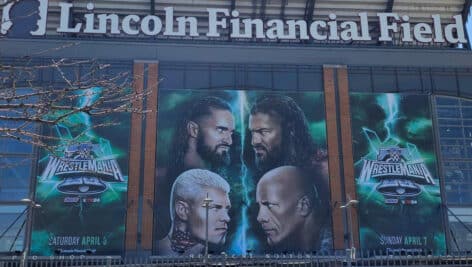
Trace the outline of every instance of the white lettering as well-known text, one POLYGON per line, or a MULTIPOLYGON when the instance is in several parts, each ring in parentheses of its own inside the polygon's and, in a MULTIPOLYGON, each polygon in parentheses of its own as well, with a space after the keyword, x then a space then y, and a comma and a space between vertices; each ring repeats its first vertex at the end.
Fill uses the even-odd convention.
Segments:
MULTIPOLYGON (((88 13, 90 14, 85 14, 84 16, 86 20, 86 25, 84 31, 84 33, 106 33, 106 27, 101 29, 100 24, 98 29, 95 29, 94 26, 95 21, 95 17, 94 13, 88 13)), ((93 11, 94 7, 94 4, 92 3, 88 3, 86 7, 87 7, 87 10, 92 11, 93 11)))
POLYGON ((403 22, 405 22, 400 25, 403 34, 402 41, 407 42, 413 42, 412 36, 411 33, 411 26, 409 22, 408 24, 409 18, 409 16, 405 15, 402 18, 403 22))
POLYGON ((74 28, 69 28, 69 24, 70 24, 69 20, 70 16, 70 10, 73 5, 72 3, 68 3, 60 2, 59 5, 61 7, 60 20, 60 27, 56 30, 59 32, 71 33, 75 33, 80 32, 81 26, 82 28, 82 23, 77 23, 74 28))
MULTIPOLYGON (((331 13, 326 20, 317 20, 308 25, 308 21, 302 20, 287 20, 275 19, 265 20, 257 18, 240 18, 240 11, 221 8, 207 8, 208 16, 208 31, 204 34, 208 37, 221 37, 220 30, 227 29, 230 37, 234 38, 281 39, 293 40, 340 41, 371 41, 369 18, 367 12, 359 12, 357 20, 347 20, 339 21, 336 14, 331 13)), ((57 32, 62 33, 112 34, 143 35, 153 36, 158 35, 183 37, 188 36, 196 37, 200 36, 198 18, 193 16, 174 17, 174 7, 164 7, 165 17, 153 15, 141 16, 134 14, 122 15, 114 14, 96 13, 94 3, 90 2, 86 5, 87 13, 75 24, 71 19, 71 13, 74 6, 73 2, 58 2, 60 9, 60 17, 57 32)), ((400 36, 402 42, 439 43, 446 42, 452 44, 467 43, 462 15, 453 16, 454 22, 443 26, 441 15, 437 14, 431 15, 433 22, 410 23, 410 17, 406 15, 400 16, 398 13, 377 13, 379 28, 379 41, 388 42, 393 41, 393 36, 400 36)), ((38 22, 36 30, 30 32, 31 35, 44 35, 46 27, 47 7, 48 0, 38 0, 41 4, 39 9, 41 18, 38 22)), ((0 28, 0 34, 6 34, 13 24, 8 20, 9 10, 12 5, 8 3, 2 12, 2 24, 0 28)))
POLYGON ((120 34, 120 31, 118 26, 119 22, 119 19, 117 15, 115 14, 101 14, 97 16, 99 20, 99 29, 104 33, 106 33, 107 29, 107 22, 108 20, 111 22, 110 25, 110 33, 115 34, 120 34))
POLYGON ((357 23, 356 23, 352 21, 345 21, 340 24, 340 26, 343 30, 341 33, 341 40, 347 41, 354 40, 359 40, 360 38, 358 34, 358 32, 357 23))
POLYGON ((197 19, 194 17, 179 17, 175 20, 178 22, 177 29, 178 30, 174 31, 174 11, 172 7, 166 7, 168 8, 164 8, 165 12, 165 19, 166 23, 165 28, 164 35, 173 36, 185 36, 186 34, 186 27, 187 23, 189 24, 190 32, 190 36, 197 36, 199 35, 197 29, 197 19))
POLYGON ((285 39, 287 38, 284 34, 284 26, 283 21, 276 19, 272 19, 274 20, 269 20, 267 23, 268 28, 266 32, 266 34, 267 38, 272 39, 277 39, 277 38, 281 39, 285 39))
POLYGON ((381 34, 379 38, 379 41, 392 41, 392 37, 390 35, 390 31, 396 32, 398 31, 397 24, 398 23, 394 22, 399 20, 399 16, 397 14, 393 13, 378 13, 377 15, 379 18, 380 28, 380 32, 381 34), (389 23, 389 18, 393 18, 395 20, 391 22, 393 23, 389 23))
POLYGON ((260 19, 243 19, 242 22, 244 26, 244 32, 241 33, 239 19, 231 19, 232 29, 231 37, 234 38, 252 38, 253 36, 253 26, 255 27, 256 33, 256 38, 265 38, 263 27, 263 21, 260 19))
POLYGON ((431 26, 425 23, 419 23, 414 26, 414 35, 415 39, 421 42, 427 43, 432 41, 432 31, 431 26))
POLYGON ((141 30, 142 30, 144 34, 152 36, 153 35, 157 35, 162 29, 162 22, 159 17, 153 15, 149 15, 145 17, 144 17, 142 21, 141 22, 141 30), (151 26, 150 24, 152 21, 153 25, 151 26))
POLYGON ((325 21, 314 21, 310 26, 310 33, 313 38, 313 39, 323 41, 321 40, 325 40, 329 37, 325 34, 320 34, 319 30, 320 26, 322 28, 326 28, 327 25, 325 21))
POLYGON ((371 35, 370 37, 369 30, 368 17, 367 12, 366 12, 359 13, 359 14, 361 26, 361 35, 358 40, 354 39, 352 40, 359 41, 367 41, 371 40, 371 35))
POLYGON ((445 40, 443 36, 443 33, 441 24, 441 20, 440 15, 436 14, 437 15, 432 15, 433 20, 434 28, 435 35, 434 42, 439 43, 445 42, 445 40))
POLYGON ((329 19, 331 20, 327 23, 328 25, 329 31, 329 35, 328 39, 331 40, 340 40, 340 38, 338 34, 338 28, 336 18, 338 17, 334 14, 329 14, 329 19))
POLYGON ((197 28, 197 19, 194 17, 178 17, 177 19, 179 32, 183 33, 183 36, 185 36, 186 31, 186 27, 187 23, 189 24, 190 32, 190 36, 196 37, 194 36, 199 36, 197 28))
POLYGON ((222 13, 226 16, 229 16, 229 12, 228 9, 214 8, 209 8, 207 9, 209 16, 209 30, 207 34, 208 37, 220 37, 220 33, 218 31, 218 27, 225 29, 227 26, 226 22, 226 18, 223 18, 219 21, 217 17, 218 13, 222 13))
POLYGON ((298 26, 299 32, 299 38, 302 40, 308 40, 309 38, 308 34, 307 33, 307 25, 306 21, 302 20, 289 20, 287 21, 288 27, 288 38, 291 39, 295 39, 297 38, 296 31, 297 26, 298 26))
POLYGON ((132 29, 131 26, 131 21, 138 23, 140 20, 139 16, 135 15, 129 15, 125 17, 124 18, 122 22, 122 27, 123 31, 127 34, 133 35, 137 35, 139 34, 139 30, 135 28, 136 29, 132 29))
POLYGON ((445 28, 445 36, 447 41, 452 44, 461 43, 467 43, 465 36, 462 17, 461 15, 457 15, 453 17, 455 21, 455 23, 447 25, 445 28))

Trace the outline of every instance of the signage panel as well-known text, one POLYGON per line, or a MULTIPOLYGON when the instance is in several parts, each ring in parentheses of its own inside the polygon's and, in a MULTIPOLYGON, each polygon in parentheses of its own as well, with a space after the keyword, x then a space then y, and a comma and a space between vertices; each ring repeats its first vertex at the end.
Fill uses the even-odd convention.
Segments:
POLYGON ((204 254, 205 240, 209 242, 210 252, 217 253, 224 252, 235 255, 287 252, 326 252, 332 249, 331 211, 329 203, 329 183, 327 163, 325 118, 323 94, 318 92, 273 92, 225 90, 216 91, 194 90, 161 90, 159 97, 158 123, 155 243, 155 254, 171 256, 204 254), (206 218, 205 200, 208 196, 211 200, 206 218), (208 224, 208 238, 205 233, 208 224))
MULTIPOLYGON (((48 149, 41 149, 38 164, 38 174, 36 182, 36 202, 41 203, 41 208, 34 210, 31 251, 33 255, 99 254, 104 255, 123 253, 124 243, 128 171, 129 125, 129 114, 113 114, 113 119, 103 117, 91 116, 83 112, 79 112, 68 116, 58 124, 45 130, 47 136, 51 136, 48 149)), ((100 94, 101 88, 95 87, 84 91, 77 100, 77 107, 92 100, 90 96, 100 94)))
MULTIPOLYGON (((411 23, 410 16, 396 13, 377 13, 374 21, 369 21, 368 12, 360 12, 355 20, 347 20, 339 21, 337 15, 333 13, 329 14, 325 19, 313 21, 251 18, 245 18, 241 16, 239 11, 222 8, 207 8, 205 22, 200 18, 192 16, 176 16, 178 9, 171 6, 163 8, 164 14, 160 16, 152 14, 146 15, 130 14, 98 13, 93 2, 86 3, 85 14, 80 13, 80 17, 72 16, 75 6, 73 2, 59 2, 60 16, 59 25, 53 25, 57 33, 79 33, 102 36, 105 34, 131 36, 141 35, 146 36, 193 37, 204 36, 210 38, 221 38, 221 32, 229 32, 229 37, 239 39, 296 40, 337 41, 358 41, 362 42, 371 41, 392 41, 395 33, 399 34, 402 42, 437 43, 447 43, 452 44, 467 43, 462 15, 453 16, 454 23, 443 25, 440 14, 431 14, 429 21, 411 23), (379 32, 379 37, 372 37, 370 24, 378 24, 379 32), (202 32, 198 30, 203 27, 207 28, 202 32)), ((2 13, 1 34, 16 37, 23 35, 41 36, 46 34, 49 0, 21 0, 10 3, 5 6, 2 13)))
POLYGON ((351 106, 355 170, 355 176, 359 203, 358 207, 361 249, 380 250, 390 254, 401 253, 428 253, 441 254, 446 250, 445 235, 442 220, 442 205, 433 134, 429 96, 423 95, 380 94, 365 94, 351 93, 351 106))

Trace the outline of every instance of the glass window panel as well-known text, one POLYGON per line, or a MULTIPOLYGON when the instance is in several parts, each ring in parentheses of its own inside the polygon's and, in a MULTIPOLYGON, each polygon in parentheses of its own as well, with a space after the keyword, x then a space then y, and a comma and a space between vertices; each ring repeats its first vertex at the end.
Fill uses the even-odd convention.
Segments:
POLYGON ((263 69, 258 71, 259 70, 256 70, 261 68, 254 69, 256 68, 251 68, 247 75, 247 86, 252 89, 272 89, 272 72, 263 69))
POLYGON ((210 86, 210 76, 208 70, 209 69, 191 69, 187 71, 185 76, 186 80, 186 89, 200 89, 209 88, 210 86))
POLYGON ((274 72, 274 89, 279 90, 286 90, 289 88, 297 88, 297 73, 292 71, 284 70, 286 71, 280 71, 274 72))
MULTIPOLYGON (((438 124, 441 125, 456 125, 461 126, 462 124, 461 120, 459 119, 455 119, 450 118, 446 119, 438 119, 438 124)), ((471 123, 472 125, 472 120, 471 123)))
MULTIPOLYGON (((464 142, 464 146, 468 147, 472 147, 472 139, 465 139, 464 142)), ((472 160, 472 158, 468 159, 471 160, 472 160)))
POLYGON ((465 107, 472 107, 472 101, 470 100, 461 100, 461 105, 465 107))
POLYGON ((462 110, 462 114, 464 119, 472 119, 472 107, 463 107, 462 110))
POLYGON ((437 114, 438 118, 460 118, 460 109, 457 107, 438 107, 437 110, 437 114))
POLYGON ((464 127, 464 134, 465 138, 469 138, 472 139, 472 127, 464 127))
MULTIPOLYGON (((25 121, 21 121, 21 118, 29 116, 35 112, 33 109, 20 108, 14 109, 4 110, 0 111, 0 115, 5 116, 16 118, 20 118, 20 121, 10 120, 0 120, 0 127, 12 128, 13 129, 22 127, 20 129, 29 132, 36 132, 37 128, 34 123, 25 123, 25 121)), ((0 153, 32 153, 33 150, 31 145, 8 138, 0 138, 0 153)), ((38 101, 38 96, 26 96, 35 92, 30 88, 19 88, 14 91, 15 95, 20 97, 17 99, 13 99, 10 103, 14 104, 23 103, 29 104, 33 104, 38 101)), ((31 140, 31 138, 17 133, 13 131, 13 135, 26 140, 31 140)), ((4 104, 7 101, 3 101, 4 104)))
POLYGON ((27 197, 30 189, 31 175, 32 163, 32 159, 28 158, 18 157, 4 157, 0 159, 0 201, 17 201, 23 198, 27 197))
POLYGON ((184 71, 181 70, 169 69, 165 70, 162 70, 159 77, 161 78, 162 82, 159 83, 159 87, 163 89, 174 88, 183 88, 185 87, 184 83, 185 79, 184 78, 185 76, 184 71))
POLYGON ((462 122, 462 123, 464 126, 468 126, 472 127, 472 119, 464 119, 462 122))
POLYGON ((468 101, 460 100, 460 105, 457 98, 437 97, 436 99, 438 107, 437 112, 440 148, 442 156, 445 161, 442 163, 446 197, 449 204, 460 205, 472 205, 472 101, 468 101))
POLYGON ((378 91, 383 92, 387 90, 387 91, 397 87, 396 80, 396 76, 394 72, 390 70, 375 70, 374 68, 372 77, 373 79, 373 86, 375 91, 378 91))
POLYGON ((438 106, 441 105, 459 105, 459 101, 458 98, 446 97, 436 97, 436 102, 438 106))
POLYGON ((470 171, 457 169, 445 169, 445 185, 447 200, 449 204, 461 204, 472 203, 472 185, 469 178, 470 176, 470 171))
POLYGON ((443 163, 444 169, 452 169, 452 170, 456 169, 460 169, 464 170, 465 169, 469 169, 469 165, 470 166, 467 162, 451 161, 446 161, 443 163))
MULTIPOLYGON (((31 89, 16 89, 16 96, 19 96, 20 98, 10 101, 11 104, 33 104, 38 101, 38 97, 34 96, 29 97, 27 96, 33 92, 31 89)), ((31 115, 36 113, 36 110, 30 108, 24 107, 22 108, 17 108, 6 110, 0 111, 0 115, 5 116, 17 118, 23 118, 29 114, 31 115)), ((7 123, 11 125, 10 127, 14 127, 14 125, 18 125, 24 123, 24 121, 0 121, 0 125, 7 123)), ((4 104, 7 101, 3 101, 4 104)))
POLYGON ((463 131, 462 127, 447 126, 441 127, 440 125, 439 132, 440 137, 445 138, 463 138, 463 131))
POLYGON ((22 213, 26 207, 24 206, 8 206, 0 205, 0 232, 3 233, 10 225, 11 227, 5 234, 2 238, 0 244, 0 252, 17 251, 15 250, 22 251, 24 244, 24 239, 25 227, 22 225, 26 218, 26 213, 22 215, 22 213), (16 235, 18 235, 18 237, 15 242, 16 235))
MULTIPOLYGON (((309 69, 311 70, 301 70, 298 75, 298 81, 299 89, 302 90, 310 90, 323 91, 323 83, 322 72, 317 70, 313 70, 309 69)), ((351 78, 350 81, 349 85, 351 86, 351 78)))
POLYGON ((472 193, 470 187, 470 185, 466 185, 458 183, 447 183, 445 184, 446 194, 448 204, 461 205, 471 204, 472 202, 472 193))
POLYGON ((465 156, 466 155, 465 148, 462 146, 441 146, 441 152, 443 157, 446 158, 457 158, 459 159, 465 156))
POLYGON ((455 169, 449 168, 444 170, 445 172, 445 176, 446 180, 448 183, 460 181, 464 181, 465 179, 464 171, 459 169, 455 169))
POLYGON ((451 233, 451 241, 450 248, 454 251, 458 251, 463 252, 472 250, 472 233, 467 229, 472 229, 472 223, 468 222, 464 222, 464 220, 469 220, 465 218, 462 218, 466 216, 459 216, 459 219, 463 222, 459 222, 453 215, 449 215, 449 222, 451 233))
MULTIPOLYGON (((22 124, 23 123, 18 121, 12 120, 0 120, 0 127, 11 128, 17 128, 21 126, 22 124)), ((15 114, 11 114, 10 112, 0 112, 0 116, 11 117, 16 117, 19 115, 15 114)))
POLYGON ((442 139, 441 141, 440 139, 440 144, 443 145, 449 145, 464 146, 465 144, 463 139, 442 139))
POLYGON ((4 138, 0 137, 0 151, 3 153, 12 153, 10 154, 19 153, 32 153, 33 151, 33 146, 30 144, 25 142, 21 142, 16 140, 12 138, 4 138))
POLYGON ((466 152, 466 157, 468 158, 472 158, 472 147, 468 146, 470 147, 467 147, 465 148, 466 152))
POLYGON ((211 75, 211 86, 214 88, 228 88, 235 87, 235 77, 234 70, 232 69, 219 69, 215 70, 212 70, 211 75))

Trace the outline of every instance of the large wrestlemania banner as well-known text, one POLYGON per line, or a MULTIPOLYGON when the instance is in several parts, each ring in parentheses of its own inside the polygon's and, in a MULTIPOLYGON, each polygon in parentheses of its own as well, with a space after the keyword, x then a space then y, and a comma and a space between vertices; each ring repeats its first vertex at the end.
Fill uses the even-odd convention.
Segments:
MULTIPOLYGON (((121 253, 124 248, 124 240, 126 209, 126 199, 128 175, 129 119, 129 114, 113 114, 113 120, 109 117, 92 117, 85 113, 76 113, 69 116, 59 124, 45 130, 47 135, 52 137, 50 145, 51 151, 41 150, 38 165, 38 174, 36 184, 36 202, 41 203, 41 208, 35 210, 33 224, 31 253, 37 255, 100 254, 121 253)), ((98 98, 101 88, 91 88, 83 92, 76 103, 78 107, 91 101, 90 94, 98 98)))
POLYGON ((225 253, 237 255, 285 252, 326 252, 332 248, 331 210, 329 204, 329 194, 326 143, 326 133, 323 94, 318 92, 272 92, 225 90, 161 90, 159 95, 156 190, 155 251, 157 255, 175 256, 184 255, 197 255, 204 252, 205 241, 208 240, 210 253, 225 253))
POLYGON ((430 105, 428 95, 378 94, 361 94, 353 93, 350 98, 351 104, 354 155, 357 191, 359 203, 360 237, 361 249, 381 250, 387 253, 431 253, 438 254, 445 251, 445 236, 442 222, 440 189, 434 143, 430 105))

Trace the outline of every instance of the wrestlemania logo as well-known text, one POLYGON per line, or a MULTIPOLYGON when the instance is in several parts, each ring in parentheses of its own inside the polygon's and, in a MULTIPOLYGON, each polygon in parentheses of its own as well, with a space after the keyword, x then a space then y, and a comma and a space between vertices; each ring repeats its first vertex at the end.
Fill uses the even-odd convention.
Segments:
POLYGON ((99 194, 107 190, 107 183, 112 182, 125 182, 123 175, 115 158, 98 158, 96 151, 100 149, 99 145, 88 142, 70 145, 65 149, 63 157, 50 156, 48 163, 41 176, 42 181, 48 180, 55 176, 62 180, 57 186, 57 190, 63 194, 84 196, 89 195, 99 194))
POLYGON ((417 204, 416 197, 422 192, 420 184, 429 185, 435 185, 434 181, 423 160, 421 159, 413 159, 411 155, 407 149, 394 146, 384 148, 379 148, 376 160, 369 160, 365 159, 363 165, 360 177, 360 182, 367 182, 371 179, 377 179, 379 183, 376 188, 377 191, 384 195, 386 204, 395 204, 399 203, 412 205, 417 204))

